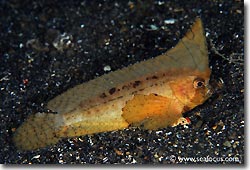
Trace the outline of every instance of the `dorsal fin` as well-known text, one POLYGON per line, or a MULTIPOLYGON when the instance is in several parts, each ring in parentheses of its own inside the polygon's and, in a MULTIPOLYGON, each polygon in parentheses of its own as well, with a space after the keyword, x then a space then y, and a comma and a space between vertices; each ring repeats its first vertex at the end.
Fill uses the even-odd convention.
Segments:
POLYGON ((208 67, 208 53, 206 41, 204 34, 204 31, 201 19, 197 18, 195 23, 194 23, 192 27, 181 40, 175 47, 165 53, 164 55, 168 56, 175 61, 177 67, 177 65, 178 65, 182 67, 197 69, 202 72, 206 71, 208 67))
POLYGON ((207 48, 202 25, 201 19, 198 18, 192 27, 187 33, 185 37, 181 39, 176 46, 165 53, 152 59, 145 61, 140 62, 125 68, 106 74, 88 82, 78 85, 68 90, 50 101, 47 106, 49 110, 50 109, 59 113, 64 113, 69 112, 78 107, 80 103, 88 100, 112 88, 120 85, 137 79, 143 76, 148 75, 153 75, 158 72, 167 72, 171 69, 172 70, 177 70, 181 68, 188 68, 199 71, 204 72, 208 69, 208 61, 207 48))

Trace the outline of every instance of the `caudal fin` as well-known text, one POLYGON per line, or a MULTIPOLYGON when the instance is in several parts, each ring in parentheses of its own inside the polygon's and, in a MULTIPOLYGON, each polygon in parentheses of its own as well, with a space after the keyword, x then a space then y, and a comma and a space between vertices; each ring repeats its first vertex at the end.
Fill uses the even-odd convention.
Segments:
POLYGON ((61 139, 55 136, 55 125, 54 121, 55 117, 55 114, 39 113, 37 113, 37 114, 29 116, 27 120, 17 129, 14 135, 13 140, 17 148, 21 150, 31 150, 40 148, 55 144, 61 139))

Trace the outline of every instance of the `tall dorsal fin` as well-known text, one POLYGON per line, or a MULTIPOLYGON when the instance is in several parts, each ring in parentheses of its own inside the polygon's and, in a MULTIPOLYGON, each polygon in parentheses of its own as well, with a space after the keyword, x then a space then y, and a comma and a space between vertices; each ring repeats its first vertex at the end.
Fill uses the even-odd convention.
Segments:
POLYGON ((197 69, 202 72, 206 71, 208 67, 208 54, 206 41, 203 27, 202 22, 200 18, 197 18, 195 22, 192 27, 180 41, 175 47, 165 53, 164 55, 168 56, 175 61, 176 65, 178 65, 182 67, 197 69))
MULTIPOLYGON (((68 90, 50 101, 47 106, 49 110, 50 109, 59 113, 65 113, 75 109, 80 105, 80 103, 88 100, 91 98, 95 97, 110 89, 131 81, 136 80, 143 76, 148 75, 153 75, 158 72, 167 72, 170 70, 179 70, 183 68, 197 70, 201 72, 205 72, 209 69, 208 64, 208 57, 207 48, 202 25, 202 22, 200 18, 198 18, 190 30, 189 30, 184 38, 182 38, 176 46, 165 53, 161 55, 151 59, 137 63, 128 67, 106 74, 88 82, 78 85, 68 90)), ((176 72, 176 74, 180 74, 180 72, 176 72)))

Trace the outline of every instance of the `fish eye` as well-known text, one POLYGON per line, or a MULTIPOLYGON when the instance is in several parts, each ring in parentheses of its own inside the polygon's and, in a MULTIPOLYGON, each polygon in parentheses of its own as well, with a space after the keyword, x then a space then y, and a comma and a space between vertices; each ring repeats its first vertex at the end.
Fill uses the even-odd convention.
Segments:
POLYGON ((205 86, 205 80, 201 78, 196 78, 193 82, 193 87, 196 88, 201 88, 205 86))

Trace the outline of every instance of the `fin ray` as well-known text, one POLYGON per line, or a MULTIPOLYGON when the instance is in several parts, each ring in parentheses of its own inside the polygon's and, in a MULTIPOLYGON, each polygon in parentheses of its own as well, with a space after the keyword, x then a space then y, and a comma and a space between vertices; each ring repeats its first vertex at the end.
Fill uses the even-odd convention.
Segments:
POLYGON ((55 135, 55 126, 54 128, 55 123, 54 122, 55 114, 39 113, 34 114, 36 115, 30 115, 26 121, 18 128, 14 135, 13 140, 18 149, 25 150, 31 150, 55 144, 61 139, 56 136, 55 135))

